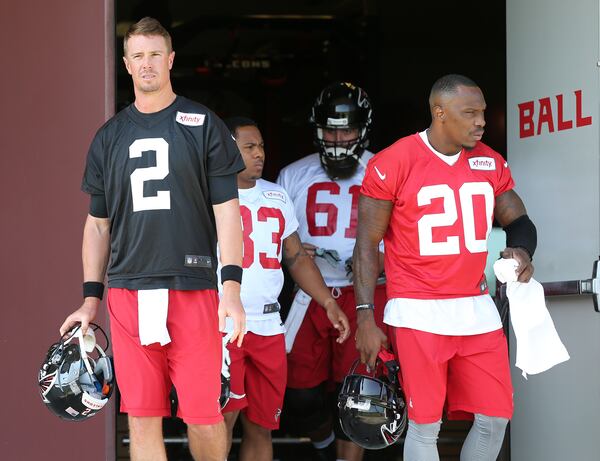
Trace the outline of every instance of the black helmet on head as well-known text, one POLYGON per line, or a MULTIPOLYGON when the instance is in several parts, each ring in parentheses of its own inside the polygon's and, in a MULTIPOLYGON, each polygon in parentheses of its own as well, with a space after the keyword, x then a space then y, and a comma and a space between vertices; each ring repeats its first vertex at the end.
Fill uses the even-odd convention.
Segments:
POLYGON ((310 120, 315 130, 315 141, 319 149, 319 154, 322 166, 330 177, 334 179, 342 179, 352 176, 356 170, 360 158, 368 144, 368 136, 372 122, 372 111, 370 99, 365 91, 351 83, 345 82, 336 82, 323 89, 313 105, 310 120), (356 130, 356 137, 349 140, 325 140, 324 130, 356 130))
POLYGON ((338 407, 341 426, 346 435, 355 443, 367 449, 381 449, 393 444, 400 438, 407 425, 407 411, 403 394, 399 385, 397 375, 399 368, 391 353, 383 350, 378 356, 376 368, 373 375, 357 373, 356 370, 359 365, 358 359, 353 365, 349 373, 344 380, 338 399, 338 407))
POLYGON ((95 415, 106 405, 114 388, 114 376, 112 360, 105 352, 108 347, 108 339, 105 333, 98 325, 91 324, 84 336, 79 325, 50 347, 38 373, 38 382, 42 399, 51 412, 63 419, 73 421, 82 421, 95 415), (104 349, 96 343, 95 331, 100 331, 104 337, 106 345, 104 349))

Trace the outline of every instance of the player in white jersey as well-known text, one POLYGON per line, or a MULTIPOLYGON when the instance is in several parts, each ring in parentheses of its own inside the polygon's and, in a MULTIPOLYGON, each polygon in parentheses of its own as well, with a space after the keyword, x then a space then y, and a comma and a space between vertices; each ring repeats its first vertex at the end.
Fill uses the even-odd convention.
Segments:
MULTIPOLYGON (((265 156, 262 136, 254 121, 243 117, 232 117, 226 122, 242 154, 247 169, 238 174, 238 185, 244 242, 241 296, 247 319, 247 332, 242 346, 231 343, 226 346, 230 356, 230 398, 223 411, 227 425, 230 448, 233 427, 239 415, 243 426, 243 434, 239 457, 241 461, 269 461, 273 459, 271 431, 279 428, 287 377, 287 364, 283 326, 278 299, 284 280, 281 264, 282 259, 297 284, 326 307, 321 309, 333 328, 339 332, 338 342, 344 342, 350 333, 348 319, 339 307, 324 282, 314 262, 303 248, 297 233, 298 224, 290 197, 281 186, 261 179, 265 156)), ((233 332, 233 323, 226 326, 226 333, 233 332)))
MULTIPOLYGON (((349 83, 335 83, 323 89, 313 106, 311 119, 319 152, 298 160, 282 170, 277 181, 291 196, 299 223, 298 233, 304 247, 315 260, 328 287, 349 319, 352 332, 356 331, 356 310, 352 280, 352 255, 356 239, 358 198, 367 163, 374 155, 366 149, 372 118, 371 104, 367 95, 362 89, 349 83)), ((298 432, 311 437, 321 459, 359 461, 363 455, 363 449, 349 441, 339 426, 336 407, 327 404, 327 394, 342 382, 358 355, 353 341, 341 345, 334 342, 335 334, 324 319, 317 301, 313 300, 305 312, 288 358, 288 388, 286 392, 286 411, 293 411, 298 432), (338 438, 337 448, 332 442, 338 438)), ((381 326, 386 297, 385 285, 381 283, 376 290, 375 303, 381 326)), ((298 319, 294 312, 303 293, 299 292, 288 318, 298 319)), ((383 254, 381 254, 381 268, 383 268, 383 254)))

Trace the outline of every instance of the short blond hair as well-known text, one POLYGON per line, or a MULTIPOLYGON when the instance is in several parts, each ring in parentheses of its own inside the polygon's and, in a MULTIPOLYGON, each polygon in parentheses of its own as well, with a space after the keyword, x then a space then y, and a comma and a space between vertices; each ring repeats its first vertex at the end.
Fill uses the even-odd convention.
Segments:
POLYGON ((162 26, 160 22, 153 18, 149 17, 145 17, 130 26, 124 37, 123 45, 124 49, 124 54, 127 55, 127 43, 130 38, 137 35, 150 36, 161 36, 165 39, 169 54, 172 50, 172 41, 169 32, 162 26))

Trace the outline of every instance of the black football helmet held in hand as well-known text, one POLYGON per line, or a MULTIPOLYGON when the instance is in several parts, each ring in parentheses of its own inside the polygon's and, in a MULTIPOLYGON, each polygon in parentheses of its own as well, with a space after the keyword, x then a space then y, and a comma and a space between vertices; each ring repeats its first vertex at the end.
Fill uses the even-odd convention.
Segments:
POLYGON ((62 337, 60 341, 51 345, 41 366, 38 375, 38 380, 41 397, 48 409, 61 418, 70 421, 80 421, 90 418, 100 411, 107 403, 114 388, 114 374, 112 360, 105 352, 108 347, 108 339, 104 331, 97 324, 91 324, 84 336, 79 325, 62 337), (104 349, 97 344, 95 334, 99 330, 104 337, 106 345, 104 349))
POLYGON ((315 142, 318 146, 321 163, 328 175, 333 179, 344 179, 352 176, 356 170, 361 156, 368 144, 368 136, 372 122, 372 111, 370 99, 364 90, 347 82, 336 82, 323 89, 317 98, 313 106, 310 121, 315 131, 315 142), (356 137, 348 140, 326 140, 324 130, 330 130, 334 132, 338 130, 353 130, 356 129, 356 137))
POLYGON ((380 351, 373 375, 359 373, 355 370, 360 366, 358 359, 354 364, 345 379, 338 397, 339 416, 342 429, 352 441, 366 449, 382 449, 395 443, 405 430, 407 423, 407 410, 403 394, 398 382, 397 375, 399 368, 392 354, 386 351, 380 351))

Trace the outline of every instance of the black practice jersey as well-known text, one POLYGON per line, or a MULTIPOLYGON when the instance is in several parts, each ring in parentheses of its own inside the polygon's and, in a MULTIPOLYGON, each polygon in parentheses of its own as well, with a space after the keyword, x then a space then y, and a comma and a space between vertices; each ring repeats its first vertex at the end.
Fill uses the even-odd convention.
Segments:
MULTIPOLYGON (((244 164, 236 144, 223 122, 207 108, 179 95, 170 106, 158 112, 150 114, 141 113, 132 104, 109 120, 97 133, 90 147, 81 189, 86 193, 105 196, 111 227, 111 252, 108 270, 108 283, 110 287, 134 289, 162 288, 179 289, 199 289, 216 288, 217 242, 215 222, 210 196, 208 177, 231 175, 244 169, 244 164)), ((231 192, 231 198, 237 198, 237 184, 231 192)))

